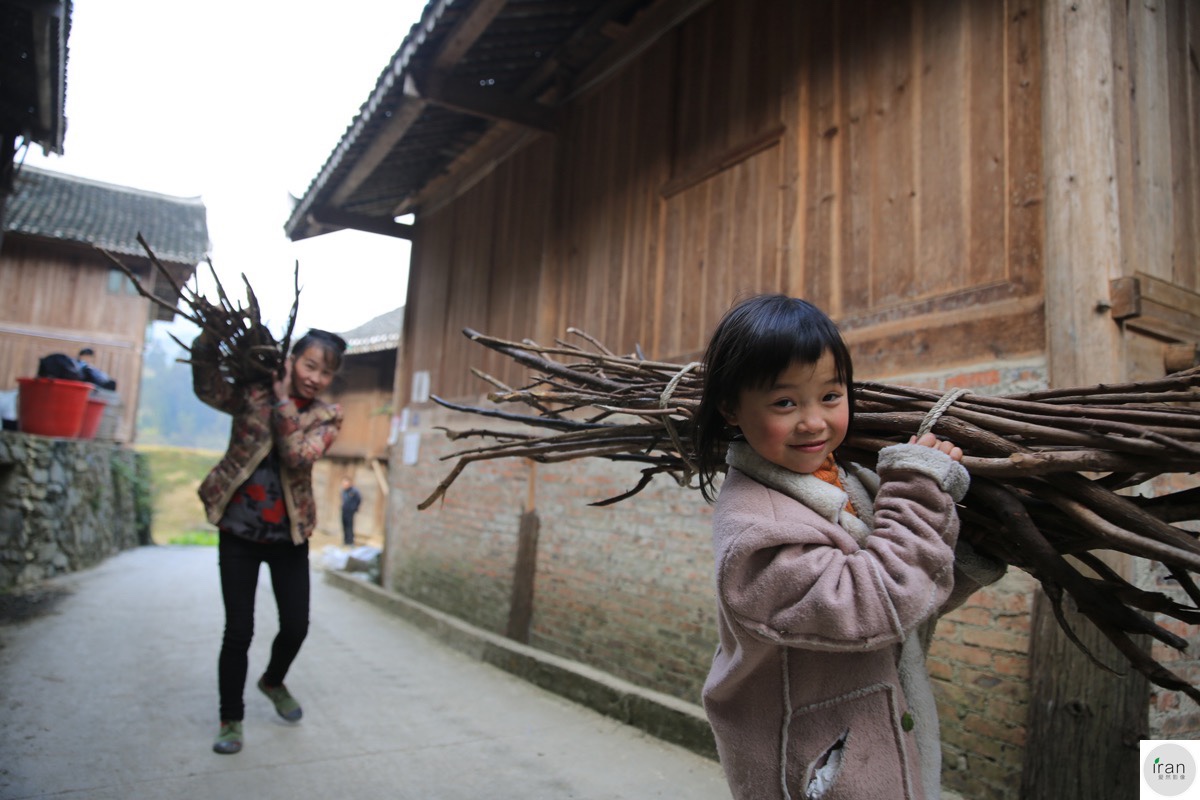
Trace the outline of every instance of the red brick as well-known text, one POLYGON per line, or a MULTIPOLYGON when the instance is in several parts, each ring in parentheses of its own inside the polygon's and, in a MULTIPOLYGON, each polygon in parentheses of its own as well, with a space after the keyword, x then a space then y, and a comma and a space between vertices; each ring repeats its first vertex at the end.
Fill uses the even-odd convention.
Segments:
POLYGON ((1013 678, 1027 679, 1029 671, 1029 660, 1027 656, 1002 653, 995 653, 993 659, 993 667, 997 673, 1013 678))
POLYGON ((1028 648, 1028 641, 1026 637, 1009 632, 989 629, 963 629, 963 641, 968 644, 995 650, 1014 652, 1025 652, 1028 648))
POLYGON ((1023 748, 1026 738, 1026 733, 1024 728, 1004 724, 976 715, 964 717, 963 725, 965 730, 979 734, 982 738, 980 742, 980 747, 986 749, 996 749, 990 745, 984 744, 988 739, 1023 748))
POLYGON ((943 659, 931 657, 927 661, 927 669, 931 678, 935 680, 941 680, 948 681, 952 680, 954 672, 954 668, 952 664, 943 659))
MULTIPOLYGON (((971 605, 962 607, 946 617, 947 621, 951 619, 961 623, 978 626, 989 626, 993 624, 994 620, 994 615, 991 610, 982 606, 971 605)), ((942 623, 939 623, 940 630, 942 623)))
POLYGON ((976 667, 991 666, 993 658, 993 652, 976 646, 943 642, 937 642, 931 649, 931 653, 935 652, 941 657, 951 662, 976 667))
POLYGON ((945 382, 946 388, 966 388, 990 386, 997 386, 1000 382, 1000 373, 994 369, 977 372, 960 374, 950 377, 945 382))

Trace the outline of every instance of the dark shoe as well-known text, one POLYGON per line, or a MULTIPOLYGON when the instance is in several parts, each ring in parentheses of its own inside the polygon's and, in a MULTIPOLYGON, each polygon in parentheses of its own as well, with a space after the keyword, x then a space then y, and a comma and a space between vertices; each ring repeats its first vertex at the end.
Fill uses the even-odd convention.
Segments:
POLYGON ((218 736, 213 745, 214 752, 221 754, 235 754, 241 751, 243 744, 243 736, 242 721, 238 720, 221 722, 218 736))
POLYGON ((300 720, 303 712, 301 707, 285 686, 271 687, 265 684, 261 677, 257 684, 258 689, 264 693, 273 703, 278 714, 286 720, 293 722, 300 720))

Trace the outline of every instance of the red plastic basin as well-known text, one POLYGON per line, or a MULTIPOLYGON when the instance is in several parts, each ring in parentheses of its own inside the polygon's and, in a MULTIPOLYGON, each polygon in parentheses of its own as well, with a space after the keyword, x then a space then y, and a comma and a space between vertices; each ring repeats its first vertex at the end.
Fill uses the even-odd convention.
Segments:
POLYGON ((107 405, 105 401, 89 397, 86 402, 85 408, 77 438, 84 439, 91 439, 95 437, 107 405))
POLYGON ((18 398, 19 429, 25 433, 48 436, 74 437, 78 434, 83 423, 88 398, 93 387, 90 383, 51 378, 18 378, 19 389, 18 398))

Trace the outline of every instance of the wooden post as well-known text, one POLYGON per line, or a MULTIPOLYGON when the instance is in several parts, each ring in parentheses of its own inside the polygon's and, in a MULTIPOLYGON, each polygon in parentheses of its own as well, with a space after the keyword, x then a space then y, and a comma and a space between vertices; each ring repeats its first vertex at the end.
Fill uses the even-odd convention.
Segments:
MULTIPOLYGON (((1125 13, 1118 0, 1045 0, 1043 10, 1043 96, 1046 236, 1045 247, 1045 283, 1048 373, 1051 386, 1079 386, 1124 379, 1127 368, 1121 329, 1109 313, 1109 282, 1123 275, 1123 248, 1121 199, 1129 200, 1119 181, 1130 176, 1128 161, 1118 151, 1119 127, 1128 122, 1128 97, 1114 76, 1115 43, 1123 34, 1125 13)), ((1031 698, 1021 797, 1030 800, 1073 798, 1126 798, 1138 795, 1138 741, 1148 730, 1149 683, 1126 665, 1116 650, 1087 620, 1068 607, 1064 615, 1085 646, 1103 662, 1122 671, 1119 676, 1099 668, 1066 637, 1055 620, 1050 600, 1039 590, 1034 603, 1031 652, 1031 698)), ((1131 571, 1128 557, 1114 555, 1106 560, 1122 575, 1131 571)))
POLYGON ((536 462, 529 460, 530 469, 526 507, 520 518, 518 532, 518 545, 513 577, 510 610, 506 633, 509 638, 528 644, 533 609, 534 584, 536 575, 537 547, 540 524, 535 508, 536 462))

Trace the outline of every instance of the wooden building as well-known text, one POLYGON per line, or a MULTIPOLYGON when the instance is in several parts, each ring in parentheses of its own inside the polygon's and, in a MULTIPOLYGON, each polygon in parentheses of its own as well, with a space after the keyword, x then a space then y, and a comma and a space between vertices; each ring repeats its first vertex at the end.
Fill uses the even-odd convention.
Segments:
POLYGON ((329 453, 314 466, 314 487, 318 494, 318 528, 341 539, 340 494, 343 478, 349 478, 362 495, 362 504, 355 518, 356 543, 383 545, 388 494, 389 451, 392 434, 394 383, 405 307, 399 307, 341 334, 348 344, 343 364, 328 393, 328 399, 341 405, 344 413, 343 426, 329 453))
MULTIPOLYGON (((617 351, 682 362, 698 356, 716 319, 742 294, 778 290, 810 299, 834 315, 851 344, 858 378, 995 392, 1154 377, 1194 357, 1200 326, 1200 6, 1187 0, 1139 4, 1108 0, 816 0, 630 0, 611 2, 432 0, 286 224, 294 239, 352 226, 414 240, 396 405, 415 414, 392 460, 385 585, 477 624, 694 702, 714 647, 707 510, 695 490, 663 485, 605 510, 584 505, 632 486, 637 471, 601 464, 492 464, 466 470, 443 503, 423 513, 415 509, 449 469, 441 457, 455 452, 438 427, 470 428, 473 421, 432 406, 426 394, 477 401, 489 388, 470 373, 474 366, 508 383, 521 383, 520 369, 461 337, 464 326, 502 337, 549 342, 578 327, 617 351), (519 519, 536 508, 540 538, 521 541, 519 519)), ((970 797, 1129 797, 1136 790, 1138 739, 1200 734, 1200 715, 1188 699, 1097 669, 1064 640, 1035 581, 1016 570, 941 624, 930 662, 943 715, 944 785, 970 797)), ((1121 664, 1104 643, 1077 626, 1102 659, 1121 664)), ((1194 677, 1198 664, 1172 664, 1194 677)))
POLYGON ((56 352, 74 356, 85 346, 95 350, 94 365, 114 379, 121 409, 113 439, 120 442, 133 442, 146 326, 154 320, 171 320, 173 312, 139 295, 132 282, 95 248, 103 248, 129 267, 156 296, 174 307, 177 296, 169 281, 156 271, 136 238, 140 231, 176 283, 186 282, 210 250, 205 208, 200 198, 178 198, 95 181, 23 165, 15 175, 13 193, 8 197, 0 253, 0 391, 17 389, 17 378, 36 376, 40 358, 56 352))

